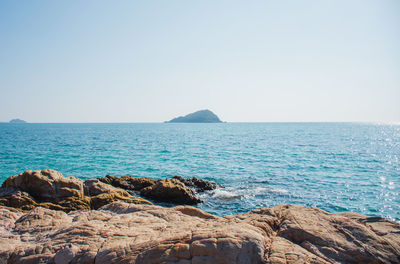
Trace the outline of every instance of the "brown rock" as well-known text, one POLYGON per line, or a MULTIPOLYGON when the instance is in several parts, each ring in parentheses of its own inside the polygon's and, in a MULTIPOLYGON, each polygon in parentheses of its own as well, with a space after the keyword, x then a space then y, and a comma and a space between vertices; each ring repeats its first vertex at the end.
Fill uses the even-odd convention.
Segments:
POLYGON ((142 204, 146 204, 151 205, 152 203, 142 198, 129 195, 122 195, 119 193, 105 193, 92 197, 91 198, 91 205, 93 209, 97 209, 103 206, 111 203, 117 201, 122 201, 127 203, 142 204))
POLYGON ((125 176, 119 177, 108 175, 105 176, 107 177, 99 178, 98 179, 103 182, 111 185, 115 187, 121 188, 127 190, 135 191, 139 191, 144 188, 155 184, 155 180, 150 178, 144 177, 139 177, 125 176))
POLYGON ((41 202, 50 201, 50 202, 62 200, 67 197, 74 197, 81 198, 84 196, 83 189, 83 181, 74 177, 65 177, 60 173, 54 170, 48 169, 38 171, 33 171, 29 170, 23 173, 9 177, 2 185, 2 187, 11 187, 28 193, 38 201, 41 202))
POLYGON ((154 200, 158 202, 162 202, 180 204, 196 204, 202 201, 198 198, 197 198, 193 190, 200 192, 207 190, 215 189, 216 185, 214 182, 202 180, 195 177, 191 179, 185 179, 179 176, 175 176, 170 180, 156 180, 145 177, 139 177, 125 176, 119 177, 108 175, 106 177, 98 178, 101 182, 120 188, 124 189, 131 193, 136 193, 140 191, 140 195, 154 200))
POLYGON ((102 182, 97 179, 89 179, 84 182, 84 186, 85 194, 88 196, 95 196, 101 194, 108 193, 106 194, 114 193, 118 193, 122 195, 126 196, 130 195, 125 190, 118 188, 114 187, 111 185, 102 182))
POLYGON ((140 195, 145 197, 156 201, 163 202, 178 204, 187 204, 191 205, 196 204, 201 202, 201 200, 195 196, 194 192, 189 188, 188 188, 181 182, 177 180, 173 179, 160 179, 162 180, 157 180, 155 184, 151 186, 145 188, 140 191, 140 195))
POLYGON ((0 205, 19 209, 23 211, 27 211, 39 206, 50 209, 55 210, 61 210, 66 211, 77 210, 90 209, 90 200, 88 197, 84 197, 78 198, 73 196, 71 197, 67 197, 62 200, 51 202, 45 202, 37 203, 31 195, 27 193, 10 187, 0 188, 0 205))
POLYGON ((17 208, 23 210, 30 210, 37 206, 37 203, 32 196, 31 196, 27 193, 11 187, 7 187, 5 188, 0 188, 0 205, 4 206, 17 208))
POLYGON ((172 178, 178 180, 181 182, 185 184, 185 186, 192 188, 197 192, 203 192, 208 190, 212 190, 216 189, 217 185, 216 182, 199 179, 196 177, 186 179, 181 176, 175 176, 172 178))
POLYGON ((79 198, 75 196, 71 196, 73 197, 67 197, 57 202, 58 205, 63 207, 66 209, 59 209, 67 212, 77 210, 87 210, 91 209, 90 205, 90 201, 91 201, 90 197, 84 196, 83 196, 79 198))
POLYGON ((67 212, 75 210, 83 210, 96 209, 102 206, 115 201, 123 201, 128 203, 149 204, 152 203, 139 197, 133 196, 123 189, 117 188, 94 179, 85 181, 72 177, 65 177, 60 173, 53 170, 31 171, 30 170, 23 173, 9 177, 3 184, 0 190, 0 205, 17 208, 23 210, 30 210, 38 206, 54 210, 61 210, 67 212))
POLYGON ((144 204, 152 204, 152 203, 142 198, 133 196, 126 191, 122 189, 114 187, 108 184, 102 182, 96 179, 85 180, 84 184, 85 194, 91 196, 91 206, 93 209, 97 209, 107 204, 111 203, 115 201, 121 201, 129 203, 144 204))
POLYGON ((186 264, 201 263, 236 264, 281 263, 400 263, 400 225, 377 217, 372 218, 352 213, 330 214, 319 209, 290 205, 283 205, 255 210, 246 214, 223 217, 203 217, 207 213, 202 213, 197 209, 184 206, 173 208, 164 208, 156 206, 131 204, 116 202, 105 206, 96 211, 73 211, 68 214, 38 207, 24 214, 0 206, 0 263, 100 263, 182 263, 186 264))

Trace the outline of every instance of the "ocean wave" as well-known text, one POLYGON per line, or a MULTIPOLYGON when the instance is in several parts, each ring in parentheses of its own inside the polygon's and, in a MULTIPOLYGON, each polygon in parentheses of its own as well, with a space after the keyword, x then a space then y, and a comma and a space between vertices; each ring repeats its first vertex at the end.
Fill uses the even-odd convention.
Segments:
POLYGON ((264 187, 259 187, 242 189, 231 187, 226 188, 218 188, 214 190, 203 193, 201 196, 202 199, 215 199, 228 201, 231 200, 251 197, 252 196, 263 196, 273 194, 287 195, 288 190, 282 189, 276 189, 264 187))
POLYGON ((256 187, 253 191, 255 195, 261 195, 273 193, 283 194, 287 194, 288 192, 288 190, 276 188, 260 187, 256 187))
POLYGON ((230 200, 237 199, 242 197, 244 196, 234 191, 231 191, 223 189, 217 189, 213 191, 211 195, 211 198, 223 200, 230 200))

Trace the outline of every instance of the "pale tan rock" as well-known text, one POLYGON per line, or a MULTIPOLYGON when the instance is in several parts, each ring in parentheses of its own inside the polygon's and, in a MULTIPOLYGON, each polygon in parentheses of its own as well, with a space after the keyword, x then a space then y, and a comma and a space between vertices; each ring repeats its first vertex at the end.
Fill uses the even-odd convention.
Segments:
POLYGON ((276 235, 273 239, 273 243, 269 254, 272 258, 269 263, 281 263, 274 260, 279 256, 282 257, 282 253, 292 252, 289 258, 284 263, 289 263, 297 259, 294 263, 400 263, 400 225, 378 217, 368 217, 354 213, 349 213, 331 214, 320 209, 316 208, 307 208, 296 205, 281 205, 276 207, 259 209, 244 215, 249 215, 244 220, 246 223, 250 219, 259 218, 260 215, 269 216, 275 216, 277 220, 276 235), (296 249, 293 245, 297 245, 306 250, 307 254, 296 249))
POLYGON ((55 264, 68 264, 72 261, 79 251, 79 248, 76 246, 72 244, 68 245, 65 246, 65 247, 57 251, 54 257, 54 260, 55 264))
POLYGON ((197 208, 190 206, 177 206, 176 205, 175 210, 182 212, 182 213, 187 215, 194 216, 206 219, 214 219, 219 218, 211 214, 205 212, 197 208))
POLYGON ((82 264, 121 263, 179 263, 183 264, 204 263, 234 264, 281 263, 400 263, 400 225, 380 218, 372 218, 352 213, 330 214, 320 209, 291 205, 282 205, 270 208, 261 208, 245 214, 223 217, 212 217, 196 208, 185 206, 166 208, 150 205, 131 204, 120 202, 115 202, 105 206, 98 210, 74 211, 67 213, 38 207, 27 213, 22 213, 10 208, 0 207, 0 263, 78 263, 82 264))

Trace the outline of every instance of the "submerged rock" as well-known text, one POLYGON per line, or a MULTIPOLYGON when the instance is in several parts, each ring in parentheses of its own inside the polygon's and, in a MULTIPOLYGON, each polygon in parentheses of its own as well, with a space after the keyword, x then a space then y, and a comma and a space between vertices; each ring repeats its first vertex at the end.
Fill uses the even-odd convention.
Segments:
POLYGON ((83 263, 137 263, 179 263, 258 264, 277 263, 400 263, 400 228, 399 224, 375 217, 368 217, 352 213, 331 214, 316 208, 307 208, 295 205, 283 205, 255 210, 245 214, 222 217, 212 216, 196 208, 185 206, 172 208, 116 202, 106 205, 99 210, 77 211, 66 213, 38 207, 27 213, 17 212, 10 208, 0 207, 0 263, 68 263, 72 264, 83 263))

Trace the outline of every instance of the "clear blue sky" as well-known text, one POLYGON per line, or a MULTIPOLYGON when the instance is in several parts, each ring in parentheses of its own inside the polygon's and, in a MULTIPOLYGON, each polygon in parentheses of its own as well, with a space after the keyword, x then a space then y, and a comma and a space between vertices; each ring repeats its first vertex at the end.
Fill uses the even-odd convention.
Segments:
POLYGON ((20 1, 2 0, 0 4, 0 121, 8 121, 13 118, 21 118, 31 122, 159 122, 200 109, 211 109, 225 121, 351 121, 400 122, 400 0, 272 1, 221 1, 217 0, 203 1, 171 0, 147 1, 20 1))

